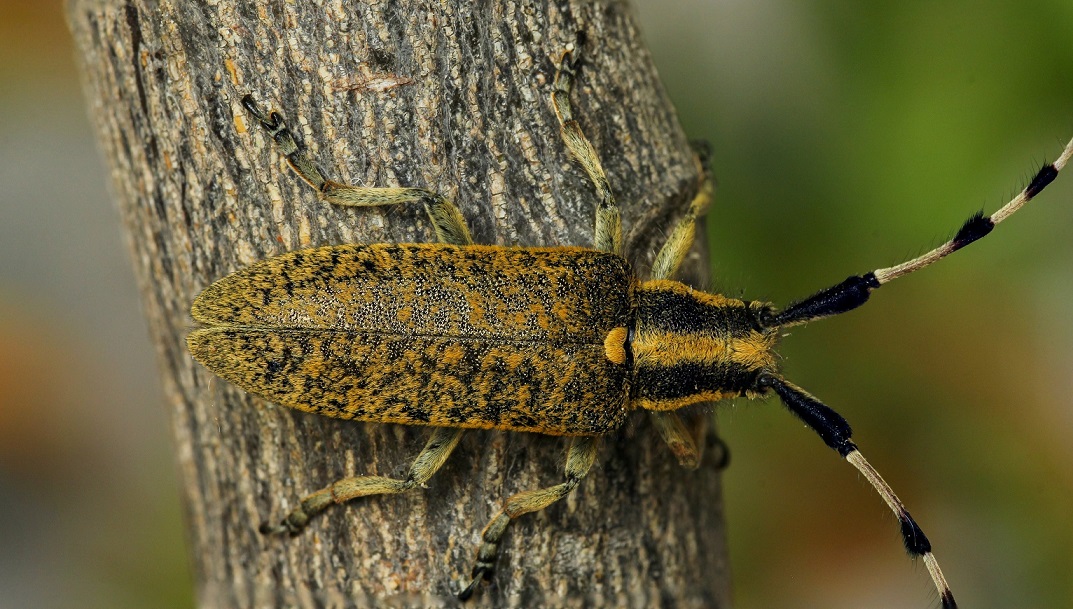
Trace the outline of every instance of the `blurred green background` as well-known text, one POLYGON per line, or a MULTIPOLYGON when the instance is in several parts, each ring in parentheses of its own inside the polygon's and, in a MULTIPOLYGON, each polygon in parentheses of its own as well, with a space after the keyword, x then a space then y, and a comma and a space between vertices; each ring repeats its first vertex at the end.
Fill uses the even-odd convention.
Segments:
MULTIPOLYGON (((851 275, 900 261, 950 236, 971 212, 996 209, 1073 135, 1073 4, 1068 1, 886 2, 756 0, 644 2, 637 6, 652 53, 689 134, 712 141, 719 192, 708 218, 716 290, 784 304, 851 275)), ((0 607, 185 607, 193 604, 167 422, 118 218, 87 120, 60 3, 0 1, 0 357, 0 607)), ((787 375, 840 411, 855 427, 858 444, 920 520, 963 607, 1073 607, 1073 320, 1073 175, 1067 174, 994 235, 943 263, 885 288, 861 311, 794 331, 781 348, 787 375)), ((734 456, 725 478, 737 607, 926 607, 938 605, 924 568, 905 559, 893 518, 866 483, 773 401, 735 404, 720 410, 721 431, 734 456)))

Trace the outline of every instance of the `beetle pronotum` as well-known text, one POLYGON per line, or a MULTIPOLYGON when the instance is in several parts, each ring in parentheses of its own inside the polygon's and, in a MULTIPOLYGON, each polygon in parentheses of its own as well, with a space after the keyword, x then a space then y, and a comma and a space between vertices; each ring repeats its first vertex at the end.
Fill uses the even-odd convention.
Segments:
POLYGON ((474 245, 460 210, 443 196, 425 189, 356 187, 327 180, 296 143, 278 112, 263 113, 249 95, 242 105, 272 137, 296 173, 328 203, 347 206, 378 206, 422 202, 441 243, 328 246, 292 252, 249 266, 210 285, 193 303, 192 316, 205 326, 188 335, 189 351, 207 368, 244 389, 283 405, 336 418, 435 426, 435 431, 403 480, 369 475, 346 478, 308 496, 279 525, 262 527, 262 533, 299 533, 312 517, 330 505, 363 496, 403 492, 425 483, 445 461, 467 427, 572 436, 563 483, 510 496, 484 529, 471 580, 458 596, 465 600, 492 574, 499 542, 512 519, 547 507, 573 491, 593 464, 599 437, 619 429, 632 409, 648 409, 660 434, 683 466, 696 467, 699 440, 674 411, 692 404, 773 394, 868 480, 898 519, 906 550, 922 559, 946 608, 957 606, 927 538, 901 502, 852 441, 850 426, 839 414, 780 375, 774 350, 782 330, 846 312, 864 304, 875 289, 931 264, 986 235, 1046 187, 1073 155, 1072 140, 1053 164, 1045 165, 1020 194, 993 214, 972 216, 947 243, 907 262, 849 278, 785 308, 700 292, 672 280, 693 242, 696 218, 705 211, 713 191, 706 175, 689 208, 658 253, 648 280, 640 282, 623 256, 619 206, 596 153, 572 115, 569 97, 576 76, 583 37, 561 57, 550 96, 566 146, 598 190, 593 247, 512 248, 474 245))

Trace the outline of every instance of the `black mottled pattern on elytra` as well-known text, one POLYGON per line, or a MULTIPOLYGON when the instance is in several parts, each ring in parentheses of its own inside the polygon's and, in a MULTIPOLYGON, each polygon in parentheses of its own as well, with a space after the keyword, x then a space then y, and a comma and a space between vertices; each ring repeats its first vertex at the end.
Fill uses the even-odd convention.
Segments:
POLYGON ((439 244, 377 244, 331 246, 292 252, 251 265, 210 285, 192 304, 193 319, 208 325, 233 325, 265 328, 380 332, 400 336, 433 336, 601 344, 611 328, 628 326, 635 282, 629 264, 619 256, 576 248, 507 248, 488 246, 461 247, 439 244))
POLYGON ((290 407, 334 417, 372 421, 477 428, 494 428, 568 435, 603 434, 622 425, 628 405, 628 366, 609 361, 603 343, 610 330, 631 325, 635 281, 628 263, 619 256, 575 248, 512 249, 486 246, 460 247, 437 244, 378 244, 332 246, 296 251, 252 265, 214 283, 195 300, 191 314, 209 327, 191 333, 187 340, 194 357, 212 371, 252 393, 290 407))
POLYGON ((223 378, 248 391, 285 406, 332 417, 370 421, 472 428, 495 428, 558 435, 600 435, 622 426, 628 410, 628 370, 606 358, 603 345, 491 340, 333 331, 286 330, 214 327, 196 330, 187 337, 190 351, 198 361, 223 378))

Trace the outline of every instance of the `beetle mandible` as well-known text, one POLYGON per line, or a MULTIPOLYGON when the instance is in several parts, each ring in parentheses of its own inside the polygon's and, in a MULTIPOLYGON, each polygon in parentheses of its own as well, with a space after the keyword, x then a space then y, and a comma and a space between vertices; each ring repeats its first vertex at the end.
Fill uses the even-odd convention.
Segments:
POLYGON ((369 495, 399 493, 422 485, 443 465, 467 427, 572 436, 561 484, 512 495, 484 528, 471 581, 458 595, 464 601, 492 574, 499 542, 512 519, 547 507, 573 491, 595 462, 598 438, 622 427, 632 409, 648 410, 659 433, 684 467, 695 467, 699 458, 697 430, 690 430, 674 411, 691 404, 773 394, 868 480, 898 518, 905 547, 912 556, 921 556, 946 609, 957 605, 925 535, 899 499, 851 441, 851 427, 839 414, 781 376, 773 349, 784 329, 846 312, 864 304, 876 288, 922 268, 983 237, 1047 186, 1073 154, 1072 140, 1054 163, 1043 166, 1023 191, 992 215, 974 214, 946 244, 899 265, 855 276, 780 310, 770 304, 697 291, 673 279, 693 243, 696 222, 712 198, 712 183, 706 172, 690 206, 656 256, 649 279, 641 282, 623 256, 620 210, 597 154, 573 117, 569 97, 579 67, 582 33, 559 61, 550 95, 565 145, 598 190, 593 247, 515 248, 475 245, 458 207, 441 195, 425 189, 359 187, 327 180, 298 146, 278 112, 264 113, 248 94, 242 105, 272 137, 294 171, 328 203, 354 207, 422 203, 440 243, 341 245, 295 251, 260 262, 212 283, 192 303, 192 318, 204 325, 187 336, 193 358, 222 378, 278 404, 335 418, 433 426, 435 430, 403 480, 369 475, 346 478, 308 496, 277 526, 262 525, 262 533, 298 533, 327 506, 369 495))

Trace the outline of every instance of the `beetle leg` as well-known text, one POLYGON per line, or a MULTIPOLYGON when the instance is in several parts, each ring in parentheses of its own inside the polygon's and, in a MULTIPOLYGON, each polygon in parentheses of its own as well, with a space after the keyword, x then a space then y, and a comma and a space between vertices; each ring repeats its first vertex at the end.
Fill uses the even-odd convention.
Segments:
POLYGON ((520 492, 508 498, 500 512, 495 515, 482 532, 482 541, 478 551, 477 563, 472 572, 472 580, 467 587, 458 594, 459 600, 467 600, 472 594, 481 580, 489 580, 494 572, 494 564, 499 544, 505 531, 512 519, 524 514, 541 510, 568 495, 588 472, 594 462, 598 445, 598 437, 575 437, 572 442, 567 455, 565 469, 565 481, 557 485, 541 489, 520 492))
MULTIPOLYGON (((729 464, 730 454, 728 445, 714 432, 708 433, 708 425, 710 414, 704 412, 688 418, 688 422, 682 420, 682 416, 670 411, 649 411, 653 416, 653 421, 662 438, 675 455, 681 466, 688 469, 694 469, 699 466, 702 457, 707 454, 717 469, 722 470, 729 464), (676 415, 672 420, 664 415, 676 415)), ((714 408, 714 403, 709 403, 710 408, 714 408)))
POLYGON ((424 199, 425 209, 431 220, 439 242, 454 245, 472 245, 473 241, 464 218, 456 205, 441 195, 424 191, 431 196, 424 199))
POLYGON ((708 165, 709 152, 706 145, 697 144, 695 148, 696 157, 701 169, 701 182, 698 190, 685 214, 675 227, 654 260, 651 272, 651 279, 670 279, 676 274, 693 245, 696 228, 696 220, 705 213, 714 193, 714 184, 708 165))
POLYGON ((371 495, 400 493, 424 484, 444 463, 458 443, 464 430, 452 428, 436 428, 426 445, 414 461, 406 478, 402 480, 378 476, 361 476, 342 479, 302 499, 298 507, 277 525, 262 524, 259 531, 264 534, 288 533, 293 536, 301 532, 309 522, 310 518, 323 511, 330 505, 342 503, 357 498, 371 495))
POLYGON ((569 151, 586 172, 598 191, 601 200, 597 208, 594 233, 594 248, 622 255, 622 231, 620 210, 596 151, 583 133, 579 124, 573 117, 569 98, 581 59, 581 51, 585 38, 583 32, 578 32, 576 43, 563 54, 554 79, 551 101, 561 126, 560 133, 569 151))
POLYGON ((688 469, 695 469, 699 466, 701 453, 699 440, 703 434, 704 426, 704 416, 696 417, 693 429, 689 429, 679 416, 673 411, 650 411, 651 418, 657 430, 664 441, 672 451, 681 466, 688 469))
POLYGON ((336 182, 325 178, 297 143, 280 114, 273 111, 266 115, 257 105, 250 94, 240 100, 243 106, 271 136, 295 173, 304 181, 315 189, 320 199, 335 205, 357 207, 369 207, 393 205, 411 202, 422 202, 432 222, 438 238, 441 242, 456 245, 469 245, 473 243, 463 216, 455 204, 440 194, 422 188, 394 188, 362 187, 336 182))

